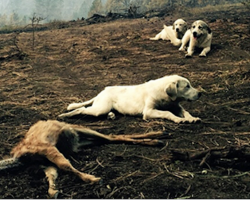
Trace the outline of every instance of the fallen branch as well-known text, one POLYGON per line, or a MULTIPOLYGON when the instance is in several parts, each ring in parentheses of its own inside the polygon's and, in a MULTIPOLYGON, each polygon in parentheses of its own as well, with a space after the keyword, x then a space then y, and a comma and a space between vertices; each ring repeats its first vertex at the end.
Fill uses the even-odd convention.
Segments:
POLYGON ((232 163, 236 162, 245 161, 249 159, 250 157, 250 146, 248 145, 244 145, 242 146, 229 146, 221 147, 211 148, 204 150, 199 151, 183 150, 172 150, 172 159, 175 160, 189 161, 194 160, 201 160, 199 166, 203 166, 203 165, 208 162, 213 163, 216 159, 218 164, 223 159, 227 159, 228 161, 232 161, 232 163))

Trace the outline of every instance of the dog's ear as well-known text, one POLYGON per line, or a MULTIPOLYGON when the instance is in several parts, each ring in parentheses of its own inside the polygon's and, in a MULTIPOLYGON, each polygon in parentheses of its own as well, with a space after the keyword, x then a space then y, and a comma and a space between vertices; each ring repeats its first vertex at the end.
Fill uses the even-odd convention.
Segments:
POLYGON ((177 97, 177 91, 178 83, 174 82, 172 82, 166 89, 167 96, 168 95, 171 99, 171 100, 175 101, 177 97))
POLYGON ((186 32, 188 28, 187 22, 185 22, 183 26, 185 26, 183 28, 184 32, 186 32))
POLYGON ((211 30, 209 26, 206 26, 206 28, 209 34, 211 34, 212 31, 211 30))
POLYGON ((173 29, 174 31, 175 29, 175 22, 174 22, 172 27, 173 29))

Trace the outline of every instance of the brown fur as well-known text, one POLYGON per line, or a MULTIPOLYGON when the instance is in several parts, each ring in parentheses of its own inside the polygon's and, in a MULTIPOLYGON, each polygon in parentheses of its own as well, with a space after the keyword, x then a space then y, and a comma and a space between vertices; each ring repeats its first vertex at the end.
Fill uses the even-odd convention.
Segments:
MULTIPOLYGON (((144 139, 142 138, 155 137, 162 135, 162 132, 153 132, 145 134, 137 135, 105 135, 90 129, 77 125, 73 125, 58 121, 54 120, 49 120, 47 121, 39 121, 30 128, 26 134, 24 138, 11 152, 14 158, 18 159, 23 156, 28 154, 32 154, 39 155, 45 157, 59 168, 63 170, 70 171, 74 173, 82 179, 83 181, 92 183, 99 182, 100 178, 92 175, 81 172, 72 166, 68 159, 66 159, 61 151, 62 147, 64 146, 67 151, 66 153, 76 152, 81 145, 81 138, 84 142, 88 141, 92 143, 99 142, 97 143, 118 142, 129 142, 150 145, 155 145, 159 144, 159 140, 155 139, 144 139), (64 144, 60 146, 59 143, 64 144)), ((45 173, 48 179, 50 188, 49 189, 49 194, 51 198, 58 192, 55 188, 54 182, 57 177, 56 169, 50 167, 45 170, 45 173)))

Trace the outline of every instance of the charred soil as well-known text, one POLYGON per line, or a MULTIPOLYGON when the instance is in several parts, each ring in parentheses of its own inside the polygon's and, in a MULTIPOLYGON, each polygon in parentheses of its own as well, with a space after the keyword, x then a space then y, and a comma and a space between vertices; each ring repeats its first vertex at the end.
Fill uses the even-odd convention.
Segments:
MULTIPOLYGON (((153 18, 121 19, 87 25, 80 21, 72 22, 68 25, 35 32, 33 39, 32 32, 16 32, 0 35, 0 159, 8 158, 11 150, 22 138, 32 124, 42 119, 58 119, 57 116, 66 111, 67 104, 88 100, 96 95, 107 86, 139 84, 149 80, 172 74, 177 74, 188 78, 194 86, 203 91, 203 96, 196 102, 182 102, 183 107, 193 115, 201 118, 202 122, 198 124, 176 124, 167 120, 155 119, 145 121, 139 116, 123 116, 116 112, 116 120, 109 120, 105 117, 78 116, 63 120, 69 123, 84 125, 105 134, 127 134, 163 130, 169 133, 171 137, 163 139, 166 145, 161 147, 121 144, 109 144, 82 149, 79 153, 69 158, 74 167, 102 178, 104 184, 88 185, 72 174, 60 171, 57 183, 61 193, 61 198, 195 198, 250 198, 250 164, 248 151, 250 131, 250 38, 249 13, 242 8, 216 12, 206 12, 183 16, 176 15, 153 18), (189 24, 198 19, 202 19, 209 24, 213 32, 212 48, 205 59, 199 57, 199 49, 191 59, 186 59, 183 52, 166 41, 150 41, 149 38, 161 31, 163 24, 171 24, 178 18, 184 18, 189 24)), ((48 185, 43 172, 37 165, 29 165, 19 169, 1 172, 0 198, 47 198, 48 185)))

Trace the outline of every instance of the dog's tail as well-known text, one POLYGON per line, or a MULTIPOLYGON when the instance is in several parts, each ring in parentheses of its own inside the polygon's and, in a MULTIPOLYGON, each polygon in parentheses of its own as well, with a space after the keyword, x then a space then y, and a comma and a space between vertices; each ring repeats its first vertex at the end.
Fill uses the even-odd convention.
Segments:
POLYGON ((20 159, 16 158, 9 158, 7 159, 1 160, 0 163, 0 171, 13 168, 18 167, 24 164, 18 160, 20 159))
POLYGON ((73 110, 78 108, 87 106, 92 105, 95 99, 96 98, 91 98, 93 99, 80 103, 74 103, 70 104, 67 108, 67 110, 73 110))

